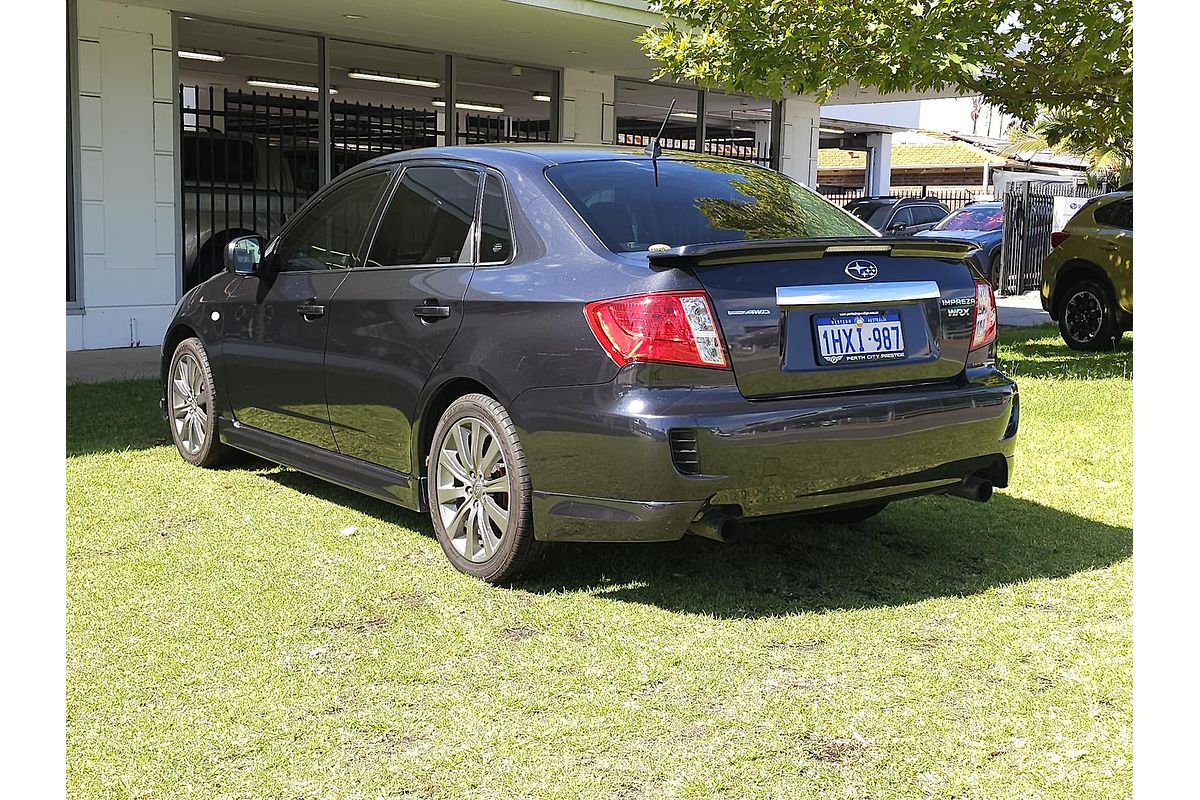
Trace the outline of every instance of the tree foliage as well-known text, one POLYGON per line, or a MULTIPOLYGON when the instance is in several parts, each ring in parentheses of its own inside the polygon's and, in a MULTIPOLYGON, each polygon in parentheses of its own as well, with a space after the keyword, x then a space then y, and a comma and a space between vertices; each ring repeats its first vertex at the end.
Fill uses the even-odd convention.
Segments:
POLYGON ((980 97, 1028 123, 1050 114, 1071 128, 1075 142, 1086 149, 1111 148, 1132 139, 1132 0, 810 0, 661 0, 662 24, 646 31, 640 40, 647 53, 661 64, 661 74, 738 91, 778 98, 790 92, 826 100, 835 89, 855 84, 888 93, 953 89, 980 97))

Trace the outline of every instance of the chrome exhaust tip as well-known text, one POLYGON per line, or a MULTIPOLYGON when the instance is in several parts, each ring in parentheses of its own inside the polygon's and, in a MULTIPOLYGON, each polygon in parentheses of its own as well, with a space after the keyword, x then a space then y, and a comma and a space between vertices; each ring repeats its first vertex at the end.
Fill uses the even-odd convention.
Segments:
POLYGON ((710 539, 727 544, 733 544, 741 535, 741 523, 739 518, 720 513, 711 513, 693 522, 687 529, 687 533, 710 539))
POLYGON ((978 502, 988 502, 993 494, 993 486, 990 481, 979 477, 972 476, 965 479, 959 484, 955 485, 948 490, 947 494, 978 502))

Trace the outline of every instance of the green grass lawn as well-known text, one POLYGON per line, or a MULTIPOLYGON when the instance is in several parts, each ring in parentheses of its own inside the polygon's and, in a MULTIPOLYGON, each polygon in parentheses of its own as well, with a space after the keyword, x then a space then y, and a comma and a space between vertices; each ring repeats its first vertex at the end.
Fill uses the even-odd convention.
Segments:
POLYGON ((546 577, 515 589, 492 588, 450 570, 423 517, 259 461, 215 472, 191 468, 170 447, 152 381, 67 388, 67 788, 72 797, 172 798, 581 797, 1093 798, 1131 794, 1132 344, 1128 336, 1114 354, 1073 354, 1050 327, 1003 331, 1001 360, 1021 384, 1022 427, 1015 481, 985 506, 947 497, 905 501, 856 528, 777 522, 752 527, 735 547, 692 537, 666 545, 566 545, 546 577))

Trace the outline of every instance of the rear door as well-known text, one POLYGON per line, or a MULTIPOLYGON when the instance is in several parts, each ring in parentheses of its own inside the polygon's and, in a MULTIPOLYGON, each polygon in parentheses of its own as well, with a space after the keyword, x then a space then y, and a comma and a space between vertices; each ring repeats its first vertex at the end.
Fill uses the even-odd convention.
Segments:
POLYGON ((265 252, 262 272, 240 279, 226 303, 225 337, 223 352, 223 383, 239 423, 327 449, 334 449, 326 402, 323 368, 330 300, 361 252, 362 238, 390 177, 386 171, 375 171, 338 183, 307 207, 265 252))
POLYGON ((1097 208, 1093 215, 1098 228, 1095 246, 1116 291, 1118 301, 1123 309, 1133 313, 1133 285, 1132 274, 1133 252, 1133 198, 1129 197, 1097 208))
MULTIPOLYGON (((389 196, 362 266, 350 270, 331 304, 325 375, 330 418, 340 452, 411 475, 417 472, 411 456, 411 438, 418 399, 428 379, 462 323, 463 299, 472 273, 479 228, 476 222, 483 174, 475 168, 449 163, 416 162, 405 167, 389 196)), ((512 245, 495 251, 496 238, 488 238, 489 261, 499 254, 506 260, 512 245)), ((490 198, 500 191, 497 176, 489 176, 490 198)), ((506 212, 500 226, 508 227, 506 212)))
POLYGON ((849 240, 732 243, 679 248, 678 255, 651 256, 652 263, 689 269, 700 280, 713 302, 740 392, 750 398, 845 391, 950 381, 962 373, 968 357, 975 299, 974 277, 962 260, 974 244, 923 239, 883 240, 883 244, 849 240))

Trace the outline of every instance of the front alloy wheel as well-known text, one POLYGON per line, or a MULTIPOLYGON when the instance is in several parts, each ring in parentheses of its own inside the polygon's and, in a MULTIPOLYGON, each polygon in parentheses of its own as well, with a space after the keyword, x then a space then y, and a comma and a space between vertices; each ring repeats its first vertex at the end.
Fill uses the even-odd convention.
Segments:
POLYGON ((198 338, 192 337, 182 341, 177 345, 168 368, 165 396, 172 439, 182 457, 191 464, 207 467, 214 466, 226 458, 230 450, 218 440, 216 428, 216 392, 211 368, 203 345, 198 338))
POLYGON ((208 438, 208 421, 209 403, 206 383, 196 357, 190 353, 184 353, 176 362, 172 373, 170 390, 171 410, 175 439, 183 453, 195 457, 200 451, 208 438))
POLYGON ((546 546, 534 538, 531 505, 531 483, 522 448, 511 419, 501 403, 483 394, 469 394, 453 402, 444 412, 433 434, 427 481, 427 496, 435 534, 450 563, 460 571, 492 583, 506 583, 526 574, 542 564, 546 546))

